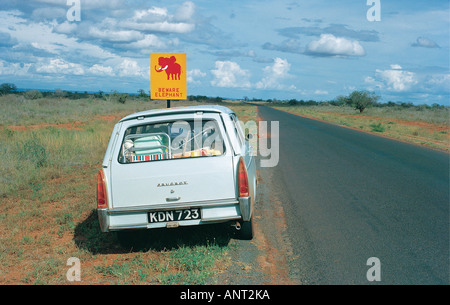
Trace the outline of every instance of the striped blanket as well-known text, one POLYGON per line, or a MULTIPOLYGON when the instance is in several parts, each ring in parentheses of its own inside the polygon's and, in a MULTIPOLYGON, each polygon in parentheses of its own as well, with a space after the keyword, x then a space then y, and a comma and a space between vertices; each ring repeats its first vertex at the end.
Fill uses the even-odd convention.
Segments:
POLYGON ((167 159, 167 158, 166 154, 153 154, 149 155, 133 156, 131 156, 130 162, 138 162, 149 161, 162 160, 167 159))

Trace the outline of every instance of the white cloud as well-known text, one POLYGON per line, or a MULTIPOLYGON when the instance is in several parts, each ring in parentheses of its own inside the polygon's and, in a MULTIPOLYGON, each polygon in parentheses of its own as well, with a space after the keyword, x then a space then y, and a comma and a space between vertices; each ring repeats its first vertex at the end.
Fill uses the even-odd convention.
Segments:
POLYGON ((187 82, 189 83, 196 84, 200 84, 201 82, 195 79, 200 78, 202 78, 206 76, 206 73, 203 72, 199 69, 192 69, 194 70, 189 70, 187 73, 187 82))
POLYGON ((136 10, 132 19, 133 21, 140 22, 161 22, 166 20, 170 17, 169 16, 167 8, 152 7, 152 8, 145 10, 136 10))
POLYGON ((428 76, 424 83, 425 88, 429 90, 434 93, 438 93, 447 94, 447 96, 450 92, 450 74, 434 74, 428 76))
POLYGON ((430 94, 430 96, 447 95, 450 91, 450 74, 446 73, 428 73, 431 71, 424 71, 416 73, 404 70, 400 65, 390 65, 391 69, 381 70, 377 68, 375 75, 365 77, 364 81, 367 85, 367 90, 374 91, 379 90, 383 91, 384 90, 397 93, 412 92, 424 94, 430 94))
POLYGON ((442 74, 440 75, 434 75, 426 82, 433 85, 446 85, 450 90, 450 74, 442 74))
POLYGON ((152 47, 160 49, 165 48, 169 46, 174 46, 178 45, 179 42, 180 41, 176 38, 172 40, 168 40, 164 41, 157 36, 153 34, 147 34, 140 40, 127 44, 126 45, 127 48, 138 49, 142 49, 146 51, 144 52, 148 52, 148 49, 152 47))
POLYGON ((136 61, 126 58, 122 60, 122 61, 117 67, 120 76, 131 76, 146 77, 146 71, 148 75, 150 71, 144 70, 142 69, 136 61))
POLYGON ((275 57, 273 65, 267 66, 263 69, 264 73, 264 76, 262 80, 255 85, 259 89, 285 89, 285 86, 279 82, 289 76, 288 72, 289 72, 291 66, 286 59, 276 58, 275 57))
POLYGON ((36 42, 31 42, 31 46, 36 49, 43 50, 49 53, 56 54, 60 53, 56 50, 55 45, 46 43, 44 44, 43 44, 36 42))
POLYGON ((423 37, 418 37, 415 43, 412 44, 413 47, 417 47, 434 48, 440 48, 440 46, 435 42, 430 39, 423 37))
POLYGON ((328 93, 328 91, 324 90, 316 89, 314 93, 318 95, 327 95, 328 93))
POLYGON ((149 32, 155 32, 176 33, 181 34, 190 32, 194 30, 195 26, 194 24, 186 23, 172 23, 167 21, 151 23, 140 23, 131 21, 123 22, 123 26, 129 29, 132 29, 140 31, 149 32))
MULTIPOLYGON (((377 86, 378 88, 381 84, 374 79, 374 78, 370 76, 366 76, 368 77, 365 77, 364 82, 370 86, 368 89, 371 91, 374 91, 374 87, 372 86, 377 86)), ((352 88, 348 90, 356 90, 356 87, 351 86, 353 87, 352 88)), ((348 89, 347 87, 346 89, 348 89)))
POLYGON ((239 87, 248 88, 252 86, 249 81, 250 73, 248 70, 241 69, 241 68, 237 63, 230 61, 216 61, 215 64, 216 70, 211 70, 211 72, 215 78, 211 81, 211 85, 219 87, 239 87))
POLYGON ((402 70, 401 66, 397 65, 391 65, 391 69, 383 70, 376 69, 376 73, 380 80, 386 85, 388 90, 399 92, 408 91, 410 88, 418 83, 415 73, 408 71, 402 70))
POLYGON ((416 74, 412 72, 404 70, 400 65, 396 64, 392 64, 389 69, 384 70, 376 69, 375 77, 367 76, 364 80, 367 85, 368 83, 368 90, 385 89, 389 91, 400 92, 404 92, 410 90, 414 86, 419 83, 416 74))
POLYGON ((23 76, 27 75, 31 66, 30 62, 26 64, 16 63, 9 63, 0 59, 0 75, 6 75, 23 76))
MULTIPOLYGON (((82 9, 120 9, 126 6, 125 0, 96 0, 94 1, 91 0, 87 1, 81 1, 82 9)), ((56 1, 60 2, 60 0, 56 1)), ((67 1, 62 1, 65 2, 67 1)))
POLYGON ((196 8, 194 3, 190 1, 186 1, 188 2, 185 2, 178 8, 174 17, 175 20, 180 21, 189 21, 193 16, 195 12, 195 8, 196 8))
POLYGON ((140 31, 149 32, 175 33, 182 34, 192 32, 196 25, 190 21, 195 12, 195 5, 189 1, 182 4, 178 9, 174 15, 169 14, 168 9, 160 7, 154 7, 144 10, 137 10, 132 18, 125 20, 121 25, 127 28, 140 31))
POLYGON ((390 65, 391 69, 396 70, 400 70, 403 68, 399 65, 397 64, 394 64, 390 65))
POLYGON ((306 54, 318 56, 362 56, 366 55, 365 51, 358 41, 348 39, 340 37, 336 37, 331 34, 322 34, 319 39, 311 42, 306 46, 306 54))
POLYGON ((44 8, 39 8, 34 10, 31 17, 35 20, 49 19, 50 20, 58 18, 66 17, 67 10, 66 10, 62 8, 53 7, 51 8, 48 7, 44 8))
POLYGON ((65 22, 62 23, 55 26, 53 30, 54 32, 62 34, 69 34, 74 32, 77 28, 77 24, 78 23, 65 21, 65 22))
MULTIPOLYGON (((116 9, 122 7, 124 4, 124 0, 94 0, 96 1, 88 0, 80 0, 82 9, 97 9, 101 8, 103 9, 107 8, 110 9, 116 9)), ((66 0, 33 0, 33 1, 42 3, 49 4, 56 6, 69 7, 66 0)))
POLYGON ((96 75, 105 76, 114 76, 115 74, 112 68, 113 67, 98 65, 100 64, 96 64, 91 67, 90 67, 88 71, 92 74, 96 75))
POLYGON ((93 28, 90 28, 89 33, 90 37, 95 38, 101 39, 105 41, 116 42, 130 42, 142 39, 144 36, 140 32, 131 30, 118 30, 120 31, 105 30, 103 29, 101 30, 95 27, 91 27, 93 28))
POLYGON ((22 45, 31 45, 36 48, 41 49, 53 54, 63 57, 69 54, 77 54, 84 58, 100 58, 98 59, 113 58, 117 56, 114 54, 101 48, 101 47, 90 43, 81 41, 77 38, 73 37, 68 37, 64 34, 56 33, 53 30, 54 26, 52 24, 38 23, 30 23, 24 18, 20 17, 22 13, 15 11, 0 11, 0 28, 1 28, 22 45))
POLYGON ((79 64, 67 62, 60 58, 54 58, 56 59, 44 60, 41 59, 36 66, 36 72, 40 73, 53 74, 61 74, 82 75, 85 73, 84 68, 79 64))

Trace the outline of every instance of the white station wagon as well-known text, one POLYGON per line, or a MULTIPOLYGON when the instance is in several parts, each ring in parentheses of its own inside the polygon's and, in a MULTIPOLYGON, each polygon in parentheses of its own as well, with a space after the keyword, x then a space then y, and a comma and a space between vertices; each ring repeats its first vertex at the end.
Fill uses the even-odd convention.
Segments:
POLYGON ((100 226, 103 232, 137 229, 168 228, 227 222, 235 226, 239 239, 253 239, 252 218, 256 192, 256 162, 252 153, 252 148, 239 123, 235 113, 228 108, 220 106, 194 106, 188 107, 145 111, 129 115, 120 120, 114 127, 97 180, 97 207, 100 226))

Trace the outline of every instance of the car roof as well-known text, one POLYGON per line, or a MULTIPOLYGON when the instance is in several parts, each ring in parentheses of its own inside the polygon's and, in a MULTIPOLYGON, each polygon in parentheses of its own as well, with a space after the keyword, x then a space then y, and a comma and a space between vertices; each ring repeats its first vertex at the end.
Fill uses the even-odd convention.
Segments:
POLYGON ((131 114, 121 119, 119 122, 121 122, 135 119, 139 117, 147 117, 167 115, 177 114, 184 113, 205 112, 209 112, 224 113, 229 115, 234 113, 232 110, 224 106, 214 105, 202 105, 198 106, 177 107, 164 109, 159 109, 143 111, 131 114))

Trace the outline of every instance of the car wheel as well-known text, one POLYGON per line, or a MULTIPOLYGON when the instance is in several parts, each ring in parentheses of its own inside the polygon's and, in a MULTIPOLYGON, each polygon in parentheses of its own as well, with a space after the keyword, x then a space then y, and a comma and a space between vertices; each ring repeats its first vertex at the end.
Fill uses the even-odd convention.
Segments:
POLYGON ((237 231, 238 238, 242 240, 252 240, 254 236, 254 231, 253 218, 251 218, 250 221, 244 221, 241 223, 241 227, 239 231, 237 231))

